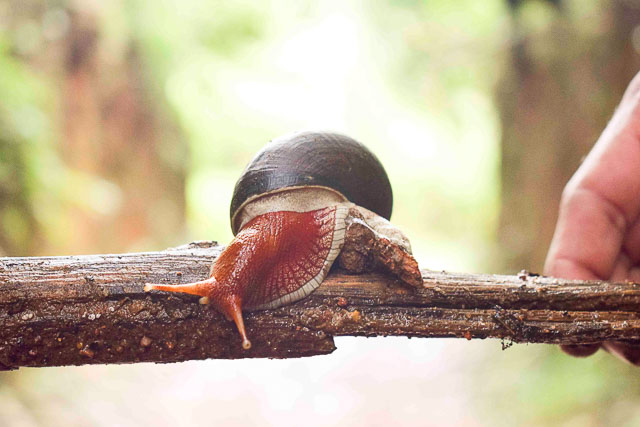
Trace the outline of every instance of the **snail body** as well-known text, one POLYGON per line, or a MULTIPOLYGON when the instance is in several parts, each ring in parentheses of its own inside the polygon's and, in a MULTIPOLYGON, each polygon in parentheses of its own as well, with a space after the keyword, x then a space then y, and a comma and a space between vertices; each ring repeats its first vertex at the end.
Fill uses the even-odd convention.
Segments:
MULTIPOLYGON (((187 293, 200 296, 200 303, 211 305, 235 322, 242 339, 243 349, 251 348, 244 326, 242 311, 276 308, 305 297, 320 285, 343 247, 348 223, 354 215, 381 230, 388 226, 392 207, 392 193, 388 178, 380 162, 365 146, 346 136, 329 133, 304 132, 283 137, 273 141, 257 154, 244 170, 235 187, 230 210, 231 226, 235 237, 212 265, 209 278, 199 282, 177 285, 145 284, 145 291, 156 290, 187 293)), ((406 238, 400 233, 398 240, 403 248, 410 251, 406 238)))

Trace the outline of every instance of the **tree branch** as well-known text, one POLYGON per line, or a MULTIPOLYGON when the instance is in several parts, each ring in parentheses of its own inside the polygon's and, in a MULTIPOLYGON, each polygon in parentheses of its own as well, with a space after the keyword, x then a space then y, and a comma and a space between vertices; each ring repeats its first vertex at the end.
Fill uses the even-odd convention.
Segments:
POLYGON ((607 340, 631 341, 640 339, 640 285, 631 283, 620 283, 564 281, 524 274, 512 276, 456 274, 423 270, 425 288, 410 288, 387 276, 375 274, 349 275, 335 270, 313 294, 298 303, 277 309, 245 314, 245 322, 254 347, 248 351, 242 350, 235 326, 214 310, 197 303, 198 298, 179 294, 143 293, 144 282, 184 283, 204 278, 222 247, 213 242, 200 242, 160 252, 106 255, 23 258, 0 258, 0 369, 15 369, 22 366, 53 366, 103 363, 174 362, 194 359, 262 357, 285 358, 327 354, 335 350, 332 336, 385 336, 489 338, 501 338, 516 342, 567 344, 572 343, 591 343, 607 340))

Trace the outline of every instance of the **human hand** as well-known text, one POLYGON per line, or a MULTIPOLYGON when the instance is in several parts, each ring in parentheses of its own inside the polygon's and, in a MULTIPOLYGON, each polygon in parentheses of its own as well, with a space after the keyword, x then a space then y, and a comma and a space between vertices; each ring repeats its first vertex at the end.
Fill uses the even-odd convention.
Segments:
MULTIPOLYGON (((563 192, 558 220, 545 265, 545 275, 572 279, 593 280, 629 281, 640 282, 640 72, 634 78, 627 89, 618 108, 594 147, 566 186, 563 192)), ((631 363, 640 366, 640 346, 611 342, 602 343, 605 349, 631 363)), ((596 352, 601 344, 562 346, 564 351, 575 356, 587 356, 596 352)))

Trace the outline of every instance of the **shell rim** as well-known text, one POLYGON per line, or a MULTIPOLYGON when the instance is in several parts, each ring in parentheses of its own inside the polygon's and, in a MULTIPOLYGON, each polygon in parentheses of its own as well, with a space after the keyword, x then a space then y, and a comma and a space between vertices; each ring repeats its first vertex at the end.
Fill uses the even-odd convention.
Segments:
POLYGON ((319 185, 298 185, 296 186, 283 187, 259 194, 255 194, 247 198, 235 211, 231 218, 231 226, 234 237, 240 229, 239 224, 236 224, 238 216, 247 205, 257 200, 268 196, 287 191, 304 190, 302 189, 313 188, 327 190, 341 197, 346 203, 351 201, 342 193, 330 187, 319 185))

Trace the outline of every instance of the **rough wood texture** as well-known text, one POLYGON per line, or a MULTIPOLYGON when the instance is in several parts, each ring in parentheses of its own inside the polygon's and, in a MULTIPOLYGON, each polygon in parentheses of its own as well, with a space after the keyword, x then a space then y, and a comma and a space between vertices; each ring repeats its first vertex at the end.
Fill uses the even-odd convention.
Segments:
POLYGON ((15 369, 22 366, 51 366, 99 363, 170 362, 194 359, 260 357, 287 358, 331 353, 335 348, 331 336, 348 335, 366 336, 391 335, 426 337, 501 338, 516 342, 555 343, 590 343, 605 340, 640 340, 640 285, 565 281, 528 275, 504 276, 456 274, 424 270, 425 288, 417 289, 402 285, 397 280, 378 274, 349 275, 336 271, 307 299, 283 308, 246 314, 246 325, 254 347, 248 351, 241 350, 240 340, 233 324, 208 307, 199 305, 196 297, 143 292, 144 282, 184 283, 206 277, 211 262, 220 252, 221 247, 212 242, 201 242, 160 252, 128 254, 30 258, 0 258, 0 369, 15 369))

